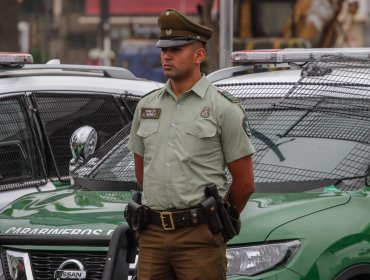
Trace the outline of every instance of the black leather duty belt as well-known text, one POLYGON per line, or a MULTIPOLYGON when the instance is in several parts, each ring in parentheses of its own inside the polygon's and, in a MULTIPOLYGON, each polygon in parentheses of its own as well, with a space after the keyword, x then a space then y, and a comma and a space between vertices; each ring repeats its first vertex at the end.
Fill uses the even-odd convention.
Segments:
POLYGON ((189 226, 194 226, 199 224, 206 223, 206 216, 202 208, 192 208, 187 210, 165 211, 161 211, 149 210, 149 224, 153 224, 157 225, 162 226, 163 230, 167 231, 169 230, 173 230, 189 226))

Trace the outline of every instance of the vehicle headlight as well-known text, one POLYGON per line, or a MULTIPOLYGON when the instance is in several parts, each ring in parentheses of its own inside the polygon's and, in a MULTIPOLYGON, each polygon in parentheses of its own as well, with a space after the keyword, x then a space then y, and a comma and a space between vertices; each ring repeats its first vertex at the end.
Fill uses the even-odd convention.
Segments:
POLYGON ((227 266, 227 275, 246 275, 251 276, 271 269, 290 260, 299 249, 301 242, 296 240, 286 242, 265 244, 251 246, 230 248, 227 249, 226 255, 228 263, 227 266))
MULTIPOLYGON (((24 252, 14 251, 10 250, 6 250, 6 259, 7 257, 6 264, 7 264, 11 279, 25 279, 32 280, 34 279, 32 273, 30 259, 28 253, 24 252)), ((1 280, 1 276, 0 275, 0 280, 1 280)))

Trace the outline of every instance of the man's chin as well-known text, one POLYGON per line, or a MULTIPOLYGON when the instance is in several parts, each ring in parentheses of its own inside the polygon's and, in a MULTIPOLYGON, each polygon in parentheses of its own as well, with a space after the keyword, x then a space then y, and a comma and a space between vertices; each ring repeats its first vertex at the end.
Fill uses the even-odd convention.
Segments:
POLYGON ((176 77, 176 74, 170 71, 164 71, 164 75, 166 78, 171 79, 172 77, 172 79, 176 77))

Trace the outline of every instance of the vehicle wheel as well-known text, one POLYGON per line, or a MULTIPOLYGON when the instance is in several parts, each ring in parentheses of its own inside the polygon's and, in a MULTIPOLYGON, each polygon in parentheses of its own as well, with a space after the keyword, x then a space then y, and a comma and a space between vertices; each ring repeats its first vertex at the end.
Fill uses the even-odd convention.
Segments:
POLYGON ((362 265, 357 265, 349 268, 344 271, 338 275, 335 279, 336 280, 366 280, 370 279, 370 265, 366 264, 360 264, 362 265))

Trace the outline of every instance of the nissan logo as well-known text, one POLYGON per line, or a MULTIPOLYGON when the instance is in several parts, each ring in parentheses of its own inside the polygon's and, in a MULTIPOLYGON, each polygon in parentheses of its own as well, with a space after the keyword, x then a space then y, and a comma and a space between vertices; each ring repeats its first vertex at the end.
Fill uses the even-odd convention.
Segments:
POLYGON ((54 273, 54 277, 56 280, 65 279, 73 279, 77 280, 86 279, 86 271, 82 263, 79 261, 75 259, 71 259, 63 262, 59 267, 54 273), (69 269, 72 267, 76 267, 76 269, 69 269), (63 268, 68 267, 68 270, 63 268))

